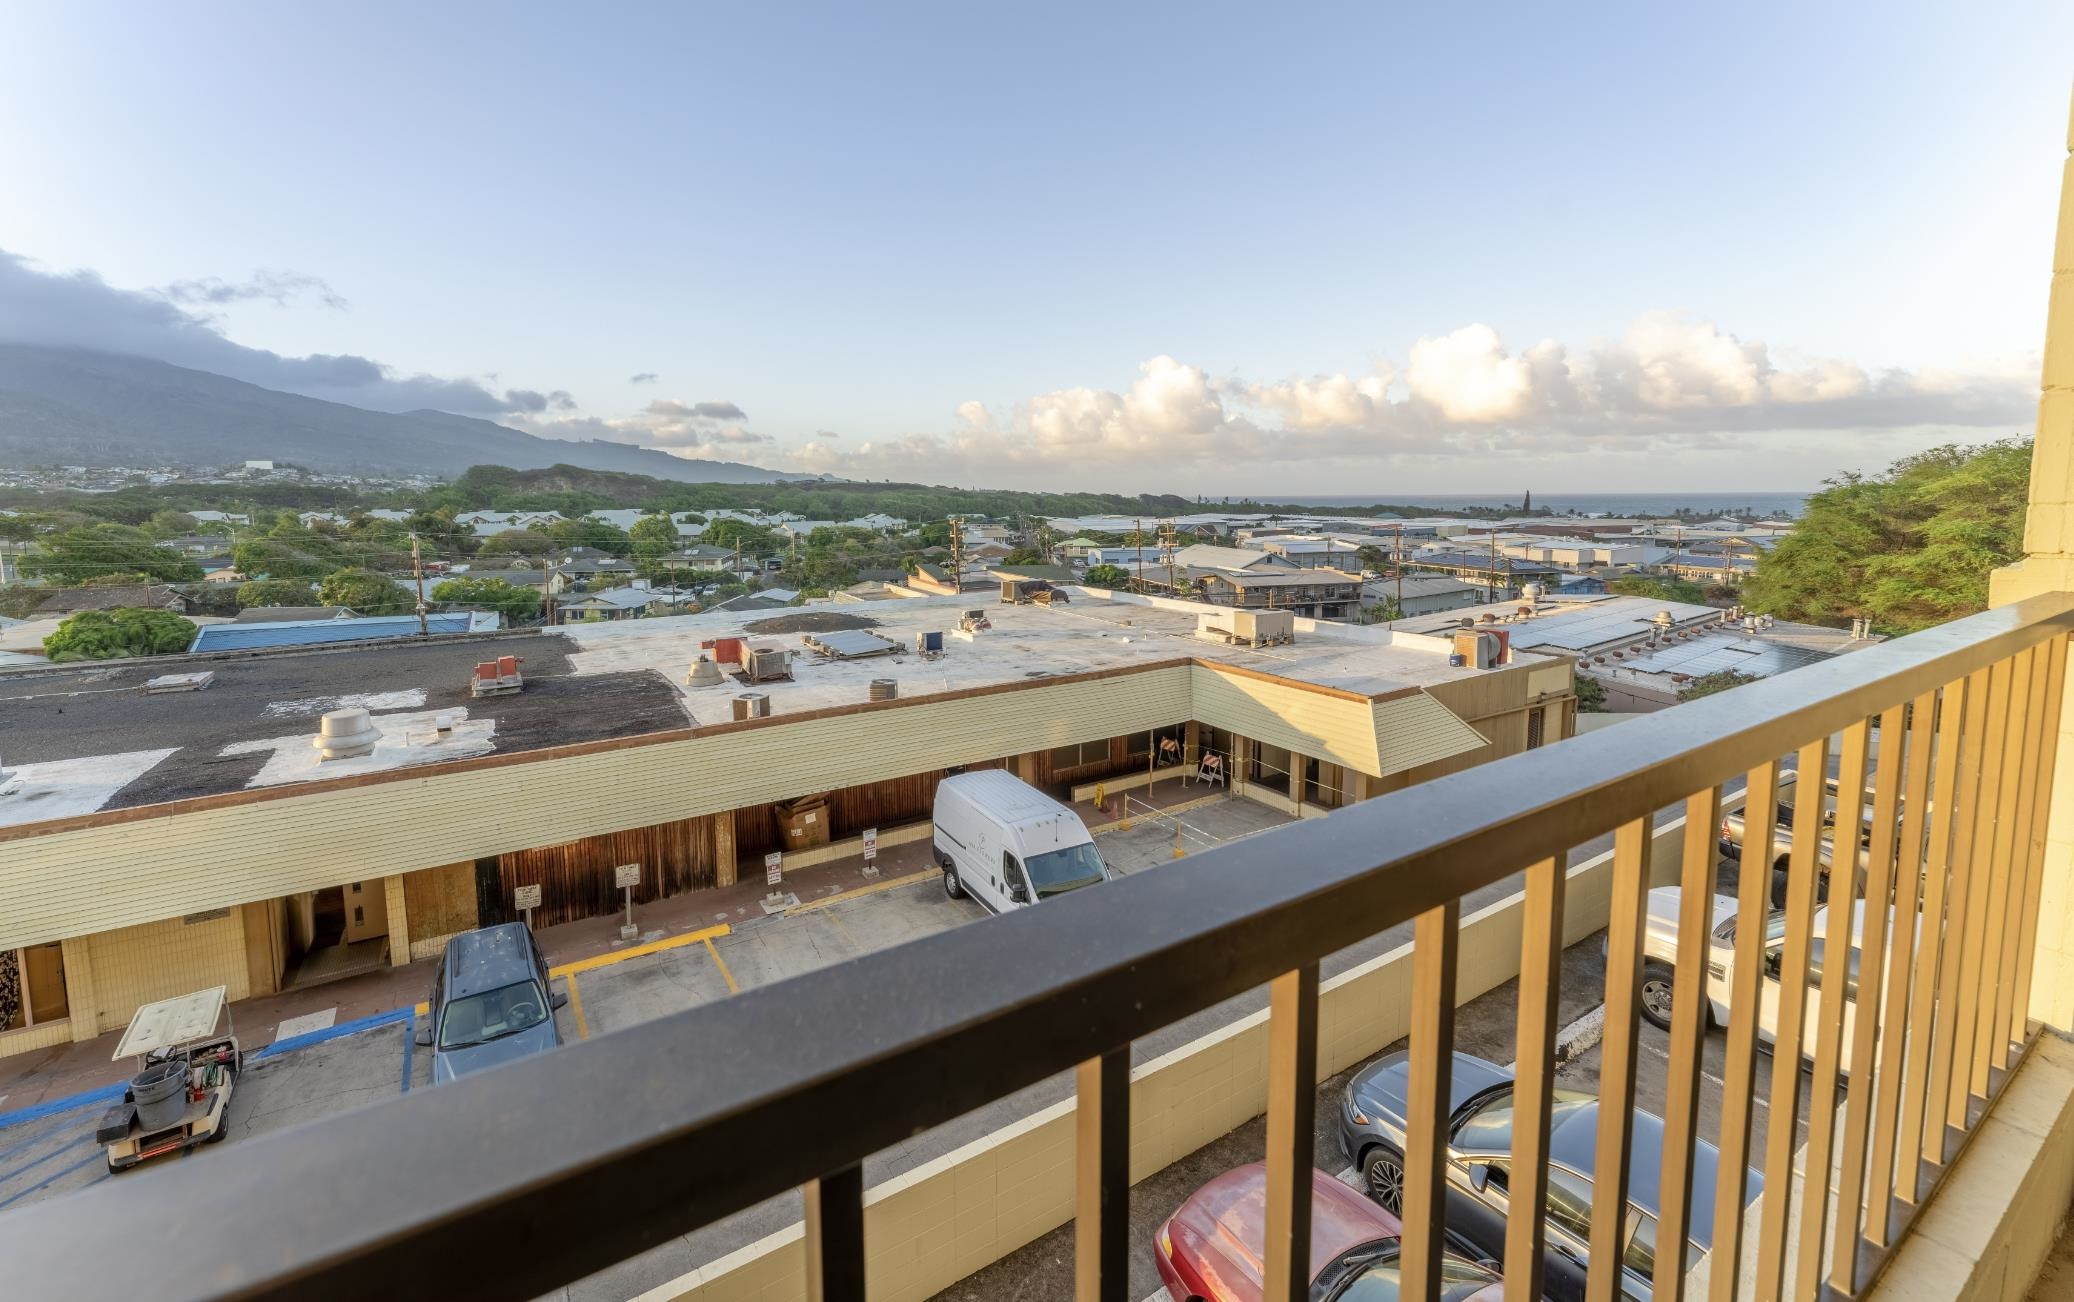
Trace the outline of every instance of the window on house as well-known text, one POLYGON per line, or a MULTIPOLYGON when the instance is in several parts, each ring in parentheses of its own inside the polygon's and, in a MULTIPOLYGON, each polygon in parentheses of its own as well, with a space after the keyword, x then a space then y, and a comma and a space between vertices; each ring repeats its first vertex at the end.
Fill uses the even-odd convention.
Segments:
POLYGON ((1526 748, 1531 749, 1540 748, 1544 744, 1545 712, 1537 708, 1529 711, 1527 719, 1527 729, 1526 748))

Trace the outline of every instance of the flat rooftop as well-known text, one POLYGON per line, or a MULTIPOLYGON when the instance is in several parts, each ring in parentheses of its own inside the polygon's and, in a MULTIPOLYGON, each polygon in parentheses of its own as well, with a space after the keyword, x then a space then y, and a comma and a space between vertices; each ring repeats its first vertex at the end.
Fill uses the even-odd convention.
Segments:
POLYGON ((1448 666, 1446 641, 1378 628, 1323 624, 1298 632, 1293 644, 1257 649, 1197 637, 1198 614, 1224 615, 1220 607, 1095 598, 1075 589, 1070 606, 999 605, 993 593, 578 624, 535 635, 469 637, 18 669, 0 664, 0 762, 21 775, 22 789, 0 797, 0 827, 147 804, 732 722, 732 698, 748 689, 770 693, 774 717, 866 703, 873 679, 892 679, 902 700, 1187 659, 1226 664, 1300 683, 1378 698, 1480 673, 1448 666), (749 684, 728 673, 717 687, 684 682, 704 643, 723 636, 775 643, 791 654, 792 680, 749 684), (320 763, 311 742, 324 711, 367 708, 383 736, 372 755, 320 763), (501 654, 521 656, 525 689, 515 694, 474 699, 467 688, 473 665, 501 654), (897 651, 853 659, 823 657, 805 639, 838 631, 838 643, 887 639, 897 651), (147 679, 205 671, 215 676, 204 690, 146 694, 147 679), (966 641, 950 633, 965 609, 984 609, 994 627, 966 641), (915 651, 917 632, 943 632, 945 654, 927 660, 915 651), (436 731, 441 714, 453 719, 447 734, 436 731))

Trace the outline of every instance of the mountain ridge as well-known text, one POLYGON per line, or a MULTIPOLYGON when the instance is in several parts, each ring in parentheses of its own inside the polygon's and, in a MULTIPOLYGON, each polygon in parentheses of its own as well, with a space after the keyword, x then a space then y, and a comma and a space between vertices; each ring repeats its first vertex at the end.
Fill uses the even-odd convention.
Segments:
POLYGON ((276 390, 139 356, 0 342, 0 464, 143 465, 175 464, 210 467, 264 459, 334 474, 457 476, 483 463, 538 470, 562 464, 696 483, 777 483, 820 478, 764 469, 744 463, 681 458, 653 449, 599 440, 567 441, 540 437, 484 419, 433 410, 387 413, 276 390))

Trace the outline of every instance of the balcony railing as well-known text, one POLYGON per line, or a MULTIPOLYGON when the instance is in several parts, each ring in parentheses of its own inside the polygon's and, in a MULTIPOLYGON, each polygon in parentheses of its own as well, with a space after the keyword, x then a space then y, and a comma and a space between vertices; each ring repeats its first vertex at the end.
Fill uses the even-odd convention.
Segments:
MULTIPOLYGON (((316 1297, 423 1295, 530 1298, 796 1186, 806 1190, 809 1296, 864 1297, 863 1161, 868 1155, 1070 1067, 1078 1073, 1076 1275, 1082 1299, 1126 1299, 1130 1043, 1251 987, 1270 987, 1266 1296, 1280 1302, 1306 1297, 1320 959, 1400 922, 1415 922, 1404 1296, 1436 1297, 1460 900, 1524 868, 1528 926, 1519 966, 1515 1187, 1505 1255, 1508 1296, 1538 1296, 1567 847, 1610 832, 1615 838, 1598 1137, 1588 1295, 1617 1295, 1638 1050, 1637 1018, 1653 817, 1684 805, 1679 957, 1706 953, 1722 784, 1748 781, 1742 917, 1765 916, 1771 883, 1764 864, 1784 756, 1804 775, 1824 774, 1840 733, 1836 827, 1834 859, 1829 909, 1846 917, 1850 899, 1894 902, 1865 911, 1858 1008, 1848 1060, 1842 1035, 1849 964, 1831 961, 1805 1004, 1825 831, 1806 786, 1790 835, 1777 1043, 1794 1046, 1815 1019, 1809 1154, 1842 1153, 1838 1178, 1814 1155, 1802 1189, 1793 1180, 1801 1055, 1774 1054, 1754 1271, 1738 1274, 1758 1051, 1756 1017, 1729 1021, 1710 1297, 1856 1295, 1875 1274, 2023 1051, 2051 771, 2074 600, 2059 594, 1971 618, 1554 746, 1450 776, 976 926, 951 931, 498 1070, 0 1216, 0 1262, 19 1296, 316 1297), (1846 1060, 1849 1092, 1831 1107, 1846 1060)), ((1657 1243, 1688 1238, 1701 1068, 1703 962, 1677 963, 1657 1243)), ((1754 1008, 1764 928, 1736 931, 1732 1007, 1754 1008)), ((1680 1253, 1656 1254, 1654 1297, 1681 1297, 1680 1253)))

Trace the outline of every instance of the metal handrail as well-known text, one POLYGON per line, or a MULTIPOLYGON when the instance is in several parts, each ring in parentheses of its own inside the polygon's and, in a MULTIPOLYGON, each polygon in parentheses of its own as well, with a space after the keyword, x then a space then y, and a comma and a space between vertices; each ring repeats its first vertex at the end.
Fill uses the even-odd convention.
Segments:
POLYGON ((778 1193, 853 1167, 873 1153, 1474 891, 1879 712, 2074 630, 2074 596, 2051 593, 1550 747, 1497 761, 1190 857, 1186 872, 1148 871, 1046 905, 905 944, 409 1097, 239 1143, 210 1157, 206 1169, 177 1165, 0 1215, 0 1262, 23 1295, 201 1297, 356 1297, 420 1292, 532 1298, 778 1193))

